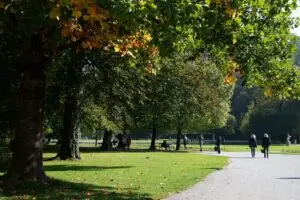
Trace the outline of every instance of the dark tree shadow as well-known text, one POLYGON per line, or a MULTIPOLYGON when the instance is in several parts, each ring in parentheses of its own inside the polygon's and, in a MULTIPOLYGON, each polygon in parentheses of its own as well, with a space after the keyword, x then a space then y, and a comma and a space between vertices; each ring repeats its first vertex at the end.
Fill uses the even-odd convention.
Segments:
MULTIPOLYGON (((112 150, 110 151, 104 151, 99 149, 101 148, 91 147, 80 147, 80 152, 83 153, 120 153, 124 152, 129 153, 137 153, 154 152, 158 152, 175 153, 189 153, 188 151, 180 150, 181 151, 170 150, 158 149, 154 150, 144 149, 134 149, 132 148, 126 151, 121 149, 112 150)), ((58 151, 58 147, 51 145, 47 145, 49 146, 44 146, 43 152, 46 153, 57 153, 58 151)))
POLYGON ((300 180, 300 177, 281 177, 279 178, 276 179, 289 180, 300 180))
POLYGON ((211 168, 202 168, 200 169, 209 170, 222 170, 224 168, 213 167, 209 167, 211 168))
POLYGON ((49 199, 53 200, 66 199, 75 199, 82 200, 80 199, 107 200, 139 200, 143 199, 148 200, 152 199, 149 194, 143 193, 137 193, 135 188, 126 188, 121 191, 114 187, 100 186, 92 184, 80 183, 69 182, 56 179, 52 179, 49 185, 43 185, 32 183, 27 183, 22 185, 18 185, 18 189, 6 189, 1 182, 2 195, 9 198, 22 199, 49 199))
POLYGON ((127 168, 131 168, 131 166, 91 166, 73 165, 46 165, 48 166, 44 166, 45 171, 98 171, 110 169, 118 169, 127 168))

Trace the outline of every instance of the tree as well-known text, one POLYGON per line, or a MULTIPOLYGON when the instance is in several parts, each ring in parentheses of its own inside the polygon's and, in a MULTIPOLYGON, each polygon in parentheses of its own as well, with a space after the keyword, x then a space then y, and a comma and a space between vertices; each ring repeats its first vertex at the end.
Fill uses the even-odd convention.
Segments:
POLYGON ((217 68, 215 64, 208 60, 202 60, 198 59, 194 61, 183 61, 177 60, 176 64, 179 68, 178 74, 173 77, 174 99, 171 111, 173 115, 173 124, 176 128, 177 132, 177 139, 176 150, 180 149, 181 134, 183 130, 190 132, 197 132, 206 130, 212 128, 224 126, 228 115, 230 98, 232 93, 232 86, 224 84, 224 73, 217 68))
POLYGON ((7 59, 13 62, 14 66, 19 68, 21 74, 19 104, 19 119, 16 126, 15 137, 11 145, 13 153, 12 163, 6 176, 9 179, 46 179, 42 165, 43 112, 44 108, 45 86, 45 69, 51 63, 52 59, 64 50, 71 49, 76 52, 84 51, 88 49, 108 49, 118 52, 122 55, 134 56, 135 49, 147 49, 150 55, 155 54, 159 51, 162 56, 174 51, 182 51, 191 46, 199 51, 206 51, 213 57, 219 59, 220 66, 229 71, 227 82, 232 82, 235 70, 240 71, 246 74, 248 83, 265 87, 275 95, 277 91, 283 97, 298 94, 298 76, 295 70, 291 69, 289 60, 291 53, 289 31, 294 24, 294 20, 290 17, 292 10, 297 7, 296 0, 270 3, 255 0, 234 2, 229 4, 225 1, 201 1, 197 2, 183 1, 123 1, 105 0, 96 2, 89 0, 63 1, 55 2, 41 1, 19 2, 7 0, 1 0, 0 5, 0 36, 5 42, 0 44, 0 50, 4 49, 8 55, 7 59), (231 60, 230 65, 225 65, 227 60, 231 60))

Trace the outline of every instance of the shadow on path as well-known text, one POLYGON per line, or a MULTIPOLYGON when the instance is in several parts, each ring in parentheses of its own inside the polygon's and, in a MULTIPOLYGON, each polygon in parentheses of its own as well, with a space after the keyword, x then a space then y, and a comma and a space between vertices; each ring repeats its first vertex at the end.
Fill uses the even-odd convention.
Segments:
POLYGON ((300 180, 300 177, 281 177, 279 178, 276 179, 287 180, 300 180))

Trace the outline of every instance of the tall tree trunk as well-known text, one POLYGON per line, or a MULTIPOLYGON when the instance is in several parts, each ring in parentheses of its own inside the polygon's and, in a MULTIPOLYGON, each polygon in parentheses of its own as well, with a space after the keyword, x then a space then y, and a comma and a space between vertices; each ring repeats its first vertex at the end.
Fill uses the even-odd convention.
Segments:
POLYGON ((65 101, 64 110, 64 117, 63 128, 60 134, 61 143, 60 148, 60 149, 57 156, 62 160, 71 159, 80 159, 79 142, 80 132, 79 121, 78 123, 79 117, 79 107, 78 98, 71 93, 68 93, 68 95, 65 101))
POLYGON ((176 150, 180 150, 180 143, 182 135, 182 131, 181 127, 178 127, 177 137, 176 146, 176 150))
POLYGON ((104 133, 103 140, 102 144, 100 148, 102 150, 112 150, 112 143, 111 141, 112 137, 112 133, 111 129, 110 131, 105 130, 104 133))
POLYGON ((66 94, 67 96, 65 100, 64 107, 64 117, 63 128, 60 134, 61 144, 60 149, 57 155, 61 160, 70 159, 80 159, 79 143, 80 135, 80 128, 79 124, 81 107, 80 104, 82 92, 81 89, 81 83, 82 67, 80 62, 81 54, 75 57, 76 53, 73 52, 70 60, 67 64, 67 73, 66 94))
POLYGON ((98 141, 98 136, 96 132, 95 139, 95 147, 97 147, 98 141))
POLYGON ((48 58, 45 57, 45 51, 43 50, 44 42, 42 38, 42 34, 37 34, 32 38, 31 47, 28 51, 21 69, 21 76, 19 100, 18 120, 16 124, 15 135, 14 139, 10 142, 10 149, 12 152, 12 161, 7 173, 4 178, 8 184, 15 184, 20 180, 24 181, 31 180, 44 182, 48 180, 43 168, 42 156, 43 150, 43 116, 44 108, 45 86, 45 77, 44 73, 48 58))
POLYGON ((156 144, 155 146, 156 141, 157 133, 156 121, 154 117, 153 116, 152 127, 152 132, 151 145, 149 149, 152 150, 156 150, 156 144))

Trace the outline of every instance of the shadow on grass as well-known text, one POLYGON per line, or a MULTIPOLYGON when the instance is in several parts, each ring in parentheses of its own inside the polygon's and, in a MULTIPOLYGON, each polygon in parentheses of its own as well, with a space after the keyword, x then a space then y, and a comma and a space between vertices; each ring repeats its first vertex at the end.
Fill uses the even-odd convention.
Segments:
POLYGON ((49 199, 53 200, 64 199, 89 199, 100 200, 104 199, 113 200, 138 200, 143 199, 148 200, 152 199, 149 194, 143 193, 137 193, 135 188, 122 188, 122 190, 118 190, 116 187, 100 186, 92 184, 80 183, 69 182, 56 179, 52 179, 50 182, 50 185, 43 185, 32 183, 28 183, 21 185, 19 185, 17 189, 7 189, 2 187, 4 185, 1 185, 2 190, 2 195, 9 198, 18 199, 49 199))
POLYGON ((74 165, 47 165, 45 166, 44 167, 45 171, 96 171, 112 169, 118 169, 127 168, 131 168, 131 166, 92 166, 74 165))
MULTIPOLYGON (((154 152, 158 152, 175 153, 189 153, 188 151, 184 151, 182 150, 178 151, 174 150, 166 150, 168 151, 161 149, 152 150, 146 149, 131 149, 127 151, 116 149, 118 150, 106 151, 100 150, 100 148, 92 147, 80 147, 80 152, 83 153, 120 153, 124 152, 129 153, 137 153, 154 152)), ((46 153, 57 153, 58 151, 58 147, 50 145, 46 146, 44 146, 43 152, 46 153)))
POLYGON ((211 168, 202 168, 200 169, 209 170, 222 170, 224 168, 213 167, 209 167, 211 168))

